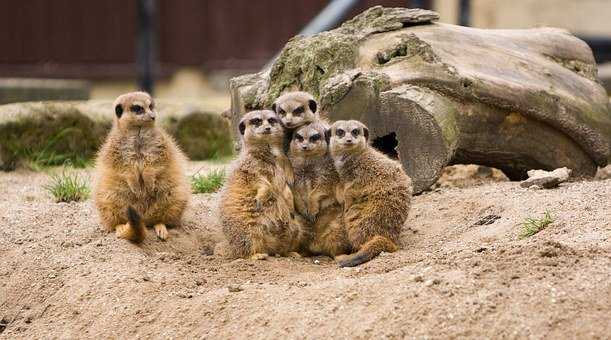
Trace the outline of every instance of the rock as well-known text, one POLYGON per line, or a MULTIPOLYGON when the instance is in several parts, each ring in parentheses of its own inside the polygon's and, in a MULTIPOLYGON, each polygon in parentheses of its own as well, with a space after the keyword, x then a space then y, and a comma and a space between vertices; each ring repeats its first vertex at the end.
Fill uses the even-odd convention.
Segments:
POLYGON ((595 177, 597 179, 603 180, 606 179, 611 179, 611 165, 609 165, 603 168, 599 168, 595 177))
POLYGON ((561 183, 567 181, 571 173, 571 170, 565 167, 563 168, 555 169, 554 171, 536 170, 532 170, 528 171, 528 179, 520 183, 520 187, 527 188, 535 185, 547 189, 557 187, 561 183))
POLYGON ((424 285, 428 287, 439 284, 441 281, 438 279, 430 279, 425 281, 424 285))
MULTIPOLYGON (((114 115, 111 101, 93 101, 53 102, 35 102, 0 105, 0 170, 13 170, 23 159, 31 159, 43 154, 54 155, 60 164, 47 164, 51 165, 60 165, 66 159, 88 159, 92 158, 111 127, 114 115)), ((178 103, 170 101, 158 100, 157 107, 161 118, 159 124, 175 138, 189 157, 196 160, 231 155, 232 149, 229 125, 220 115, 206 111, 202 103, 178 103)))
POLYGON ((236 284, 233 284, 228 286, 228 291, 231 292, 239 292, 243 290, 242 287, 236 284))
POLYGON ((413 181, 416 194, 429 188, 439 177, 447 164, 477 164, 499 168, 510 180, 525 180, 530 169, 551 170, 567 166, 578 176, 593 176, 598 166, 605 166, 611 159, 611 118, 607 94, 597 80, 595 60, 587 44, 562 29, 544 28, 517 30, 494 30, 463 27, 433 22, 437 15, 400 8, 389 9, 377 6, 366 11, 336 29, 307 37, 298 36, 290 39, 269 71, 234 78, 230 82, 232 103, 230 115, 234 128, 245 110, 266 108, 284 91, 299 89, 313 93, 320 101, 321 111, 331 119, 359 119, 369 126, 372 144, 388 154, 398 157, 413 181))

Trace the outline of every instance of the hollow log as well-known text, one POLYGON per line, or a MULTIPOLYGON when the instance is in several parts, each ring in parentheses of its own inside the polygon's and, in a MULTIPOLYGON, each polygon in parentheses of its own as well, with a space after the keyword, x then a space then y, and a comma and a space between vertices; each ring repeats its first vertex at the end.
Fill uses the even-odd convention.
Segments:
POLYGON ((603 167, 611 160, 611 118, 607 94, 597 79, 596 63, 588 45, 563 29, 545 28, 510 30, 477 29, 433 22, 439 17, 435 12, 419 9, 387 8, 376 5, 335 29, 309 37, 294 36, 286 45, 270 70, 235 78, 230 81, 232 99, 231 118, 234 125, 245 111, 267 107, 283 92, 299 89, 313 93, 320 101, 323 112, 331 119, 359 119, 370 127, 373 143, 392 156, 397 155, 414 182, 416 192, 423 191, 436 181, 445 165, 456 163, 474 163, 500 168, 511 180, 525 179, 527 170, 569 167, 575 176, 593 176, 598 166, 603 167))

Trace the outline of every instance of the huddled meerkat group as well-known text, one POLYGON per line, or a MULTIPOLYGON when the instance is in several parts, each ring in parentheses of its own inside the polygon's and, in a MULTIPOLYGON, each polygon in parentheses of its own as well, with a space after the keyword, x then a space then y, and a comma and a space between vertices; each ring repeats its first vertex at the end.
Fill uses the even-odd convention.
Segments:
MULTIPOLYGON (((270 110, 249 111, 240 120, 238 128, 242 146, 239 156, 233 163, 219 199, 219 216, 225 240, 217 245, 214 252, 232 258, 264 259, 269 255, 286 256, 326 255, 335 258, 340 266, 355 266, 370 260, 382 252, 395 252, 399 247, 401 229, 407 218, 412 192, 411 181, 400 164, 369 146, 369 129, 356 120, 329 122, 319 114, 317 101, 307 92, 289 92, 276 99, 270 110)), ((119 96, 115 102, 115 117, 113 127, 98 155, 94 199, 102 223, 108 231, 114 231, 118 237, 140 243, 145 238, 147 227, 153 227, 158 238, 165 240, 168 236, 167 227, 179 225, 190 196, 190 190, 183 169, 185 157, 171 137, 155 125, 154 101, 147 93, 135 92, 119 96)))

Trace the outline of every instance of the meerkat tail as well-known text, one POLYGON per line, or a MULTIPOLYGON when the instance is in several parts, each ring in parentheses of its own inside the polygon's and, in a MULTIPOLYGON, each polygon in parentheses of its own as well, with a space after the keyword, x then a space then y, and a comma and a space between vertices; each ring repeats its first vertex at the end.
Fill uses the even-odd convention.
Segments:
POLYGON ((393 252, 399 249, 398 247, 393 241, 386 237, 376 235, 362 246, 357 253, 350 255, 339 261, 339 267, 354 267, 369 261, 377 256, 382 252, 393 252))
POLYGON ((128 206, 127 211, 128 223, 128 227, 123 237, 135 243, 139 243, 143 241, 146 235, 146 231, 144 226, 142 223, 141 218, 137 211, 131 206, 128 206))

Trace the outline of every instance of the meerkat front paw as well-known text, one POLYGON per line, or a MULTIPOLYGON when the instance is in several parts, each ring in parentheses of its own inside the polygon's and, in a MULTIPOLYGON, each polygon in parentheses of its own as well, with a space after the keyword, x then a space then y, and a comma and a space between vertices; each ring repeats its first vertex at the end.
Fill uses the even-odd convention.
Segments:
POLYGON ((164 241, 168 239, 169 233, 167 229, 165 224, 163 224, 159 223, 159 224, 154 225, 154 229, 156 234, 159 239, 164 241))
POLYGON ((302 257, 299 253, 295 252, 290 252, 288 255, 288 257, 295 258, 300 258, 302 257))
POLYGON ((267 253, 255 253, 257 254, 253 254, 250 258, 252 260, 267 260, 269 256, 267 253))

